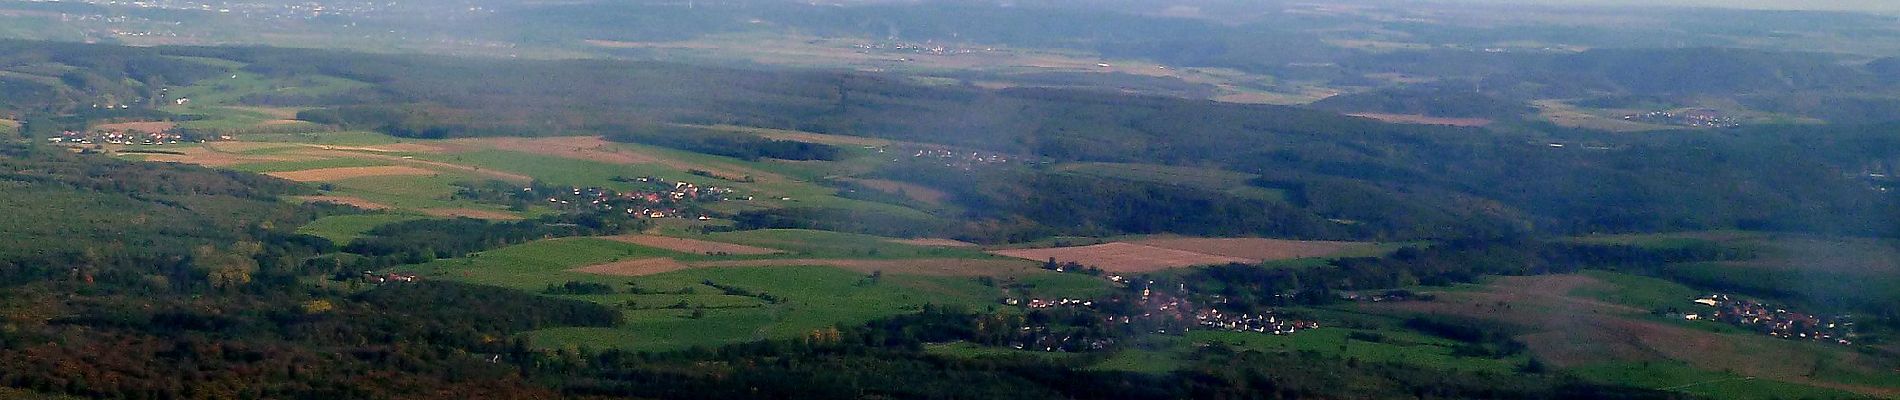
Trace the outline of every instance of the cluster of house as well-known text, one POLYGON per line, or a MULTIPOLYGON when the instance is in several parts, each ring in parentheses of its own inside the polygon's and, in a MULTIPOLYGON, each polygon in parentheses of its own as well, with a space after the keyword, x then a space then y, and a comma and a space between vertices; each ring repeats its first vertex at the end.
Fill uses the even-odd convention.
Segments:
POLYGON ((1639 114, 1625 115, 1622 119, 1630 121, 1702 128, 1718 128, 1738 126, 1739 123, 1717 111, 1704 109, 1696 109, 1678 112, 1666 111, 1655 111, 1639 114))
MULTIPOLYGON (((1008 154, 968 150, 956 150, 944 148, 911 148, 897 150, 898 154, 910 153, 913 160, 925 160, 941 162, 944 166, 968 170, 983 166, 1006 164, 1019 161, 1008 154)), ((900 158, 892 158, 893 163, 902 159, 900 158)), ((888 149, 877 149, 882 153, 888 149)))
POLYGON ((102 130, 90 132, 68 131, 63 132, 58 136, 47 138, 48 142, 58 144, 75 144, 80 145, 103 144, 136 145, 149 145, 176 144, 186 140, 184 136, 176 133, 164 132, 152 132, 133 130, 102 130))
POLYGON ((1042 309, 1060 307, 1094 307, 1094 301, 1089 300, 1066 298, 1051 300, 1046 300, 1035 298, 1025 300, 1014 298, 1003 299, 1004 305, 1019 306, 1023 306, 1032 309, 1042 309))
POLYGON ((1303 330, 1319 328, 1319 323, 1315 321, 1290 319, 1269 313, 1261 314, 1242 314, 1236 315, 1223 313, 1216 309, 1205 309, 1195 313, 1195 318, 1199 325, 1207 328, 1241 332, 1270 333, 1276 335, 1287 335, 1303 330))
POLYGON ((873 51, 888 52, 901 52, 932 55, 949 55, 972 54, 979 52, 993 52, 993 48, 976 49, 942 45, 931 42, 920 43, 904 42, 861 42, 851 46, 863 54, 868 54, 873 51))
MULTIPOLYGON (((621 212, 643 218, 696 218, 700 220, 710 220, 709 216, 688 210, 688 205, 697 202, 723 201, 733 192, 730 188, 706 186, 680 181, 669 182, 652 177, 639 177, 632 181, 654 184, 651 189, 626 192, 618 192, 600 187, 572 188, 564 192, 550 194, 545 200, 552 205, 567 206, 573 208, 589 208, 604 212, 621 212)), ((523 188, 523 192, 533 192, 535 188, 523 188)))
POLYGON ((1854 323, 1846 317, 1822 317, 1773 307, 1751 300, 1742 299, 1723 294, 1712 294, 1692 300, 1693 302, 1714 309, 1706 313, 1682 313, 1680 317, 1689 320, 1707 320, 1723 322, 1752 329, 1768 335, 1786 339, 1807 340, 1852 345, 1854 323))
POLYGON ((1093 337, 1081 336, 1070 333, 1066 334, 1056 332, 1046 326, 1024 327, 1010 340, 1010 347, 1019 350, 1026 350, 1050 352, 1076 352, 1099 351, 1109 349, 1115 344, 1115 339, 1108 337, 1093 337))
POLYGON ((420 280, 418 276, 410 274, 404 274, 392 272, 388 273, 377 273, 373 271, 363 271, 361 275, 365 282, 378 284, 395 282, 408 283, 416 282, 420 280))

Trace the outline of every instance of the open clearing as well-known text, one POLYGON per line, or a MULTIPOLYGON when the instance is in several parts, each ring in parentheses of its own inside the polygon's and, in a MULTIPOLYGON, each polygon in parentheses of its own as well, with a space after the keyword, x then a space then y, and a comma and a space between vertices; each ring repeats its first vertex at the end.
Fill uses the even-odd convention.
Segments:
POLYGON ((461 217, 492 220, 520 220, 525 219, 521 216, 500 211, 476 209, 464 208, 435 208, 418 210, 425 214, 438 217, 455 218, 461 217))
POLYGON ((1302 241, 1256 238, 1176 238, 1133 241, 1134 244, 1220 256, 1242 258, 1259 262, 1303 258, 1331 256, 1356 248, 1371 246, 1365 243, 1318 241, 1302 241))
POLYGON ((767 248, 711 241, 650 235, 633 234, 616 236, 604 237, 605 239, 686 253, 697 254, 760 255, 783 253, 783 251, 767 248))
POLYGON ((363 177, 384 176, 398 176, 431 175, 436 174, 436 171, 406 166, 377 166, 375 167, 351 167, 331 168, 269 173, 267 175, 300 182, 311 182, 332 181, 363 177))
POLYGON ((694 267, 749 267, 772 266, 827 266, 867 273, 876 272, 930 276, 1001 276, 1014 275, 1033 268, 1030 263, 1014 260, 992 259, 986 260, 974 259, 936 258, 932 259, 779 259, 712 261, 689 263, 694 267))
POLYGON ((384 210, 392 207, 355 197, 346 196, 324 195, 319 196, 300 196, 294 198, 306 202, 317 203, 315 202, 333 203, 351 206, 367 210, 384 210))
POLYGON ((1493 121, 1481 118, 1458 118, 1436 117, 1420 115, 1372 113, 1350 113, 1346 115, 1373 119, 1384 122, 1406 124, 1454 126, 1465 127, 1480 127, 1490 125, 1493 121))
POLYGON ((660 258, 647 258, 606 263, 586 266, 570 270, 576 272, 604 275, 621 276, 641 276, 652 275, 686 269, 691 267, 671 258, 658 257, 660 258))
POLYGON ((1222 256, 1122 242, 1085 246, 1053 248, 1002 250, 990 252, 994 254, 1036 261, 1044 261, 1053 258, 1059 262, 1074 262, 1116 273, 1138 273, 1193 266, 1238 263, 1254 263, 1258 261, 1245 258, 1222 256))

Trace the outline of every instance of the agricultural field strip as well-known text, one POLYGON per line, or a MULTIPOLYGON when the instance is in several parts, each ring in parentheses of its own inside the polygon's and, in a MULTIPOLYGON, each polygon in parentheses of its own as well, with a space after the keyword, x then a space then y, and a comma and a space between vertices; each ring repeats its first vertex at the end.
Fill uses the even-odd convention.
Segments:
POLYGON ((1261 262, 1326 256, 1340 254, 1349 250, 1370 245, 1365 243, 1297 241, 1247 238, 1171 238, 1131 240, 1084 246, 995 250, 992 254, 1038 261, 1074 262, 1112 272, 1145 272, 1173 268, 1234 263, 1256 264, 1261 262))

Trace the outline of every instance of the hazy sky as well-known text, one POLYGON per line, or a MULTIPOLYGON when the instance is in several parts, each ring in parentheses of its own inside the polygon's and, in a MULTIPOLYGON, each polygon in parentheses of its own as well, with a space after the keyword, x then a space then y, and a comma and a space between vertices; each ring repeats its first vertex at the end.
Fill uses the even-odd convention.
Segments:
POLYGON ((1734 8, 1769 9, 1875 11, 1895 12, 1900 10, 1900 0, 1465 0, 1496 3, 1535 4, 1577 4, 1631 6, 1654 5, 1696 6, 1734 8))

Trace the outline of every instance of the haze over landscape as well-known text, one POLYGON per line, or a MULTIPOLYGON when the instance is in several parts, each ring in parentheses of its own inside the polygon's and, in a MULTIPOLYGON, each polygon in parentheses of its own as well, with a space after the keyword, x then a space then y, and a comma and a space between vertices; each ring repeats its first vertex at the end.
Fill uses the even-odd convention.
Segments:
POLYGON ((924 0, 915 1, 645 0, 363 2, 347 0, 0 1, 0 398, 223 399, 751 399, 1900 399, 1900 22, 1888 2, 1580 1, 924 0))

